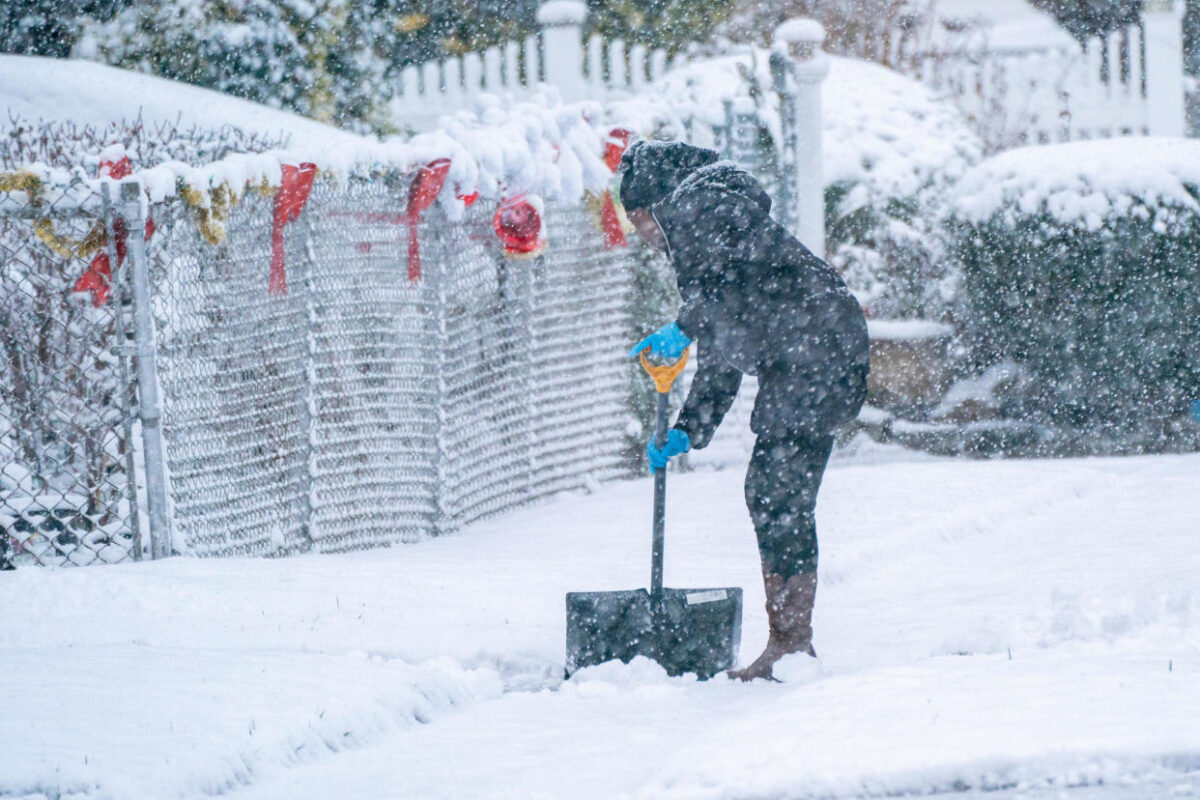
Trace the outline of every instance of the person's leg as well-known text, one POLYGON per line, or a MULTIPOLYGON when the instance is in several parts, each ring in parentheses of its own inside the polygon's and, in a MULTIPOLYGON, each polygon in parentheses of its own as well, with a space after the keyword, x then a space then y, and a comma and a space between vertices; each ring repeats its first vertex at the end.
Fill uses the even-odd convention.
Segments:
POLYGON ((770 677, 773 664, 785 654, 804 651, 814 656, 811 621, 816 592, 818 551, 815 521, 816 498, 833 443, 833 435, 776 437, 758 437, 748 471, 745 486, 747 506, 758 537, 770 631, 767 647, 761 655, 746 668, 731 672, 729 676, 745 680, 770 677))

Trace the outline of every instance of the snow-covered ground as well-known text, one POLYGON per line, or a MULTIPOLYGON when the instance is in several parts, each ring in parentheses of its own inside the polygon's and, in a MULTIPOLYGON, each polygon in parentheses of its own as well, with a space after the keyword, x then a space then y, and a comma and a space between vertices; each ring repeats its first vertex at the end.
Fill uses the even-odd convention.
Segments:
MULTIPOLYGON (((823 570, 815 624, 821 667, 793 660, 782 684, 668 679, 654 664, 601 665, 562 682, 565 591, 643 586, 648 574, 649 480, 618 482, 476 525, 457 535, 392 550, 278 560, 191 560, 72 570, 25 569, 0 575, 0 797, 177 798, 226 793, 235 798, 800 798, 958 791, 968 798, 1156 798, 1200 796, 1200 493, 1200 455, 1052 461, 937 460, 861 444, 830 467, 819 511, 823 570)), ((673 476, 668 501, 668 586, 741 586, 747 591, 742 654, 753 658, 766 637, 754 538, 742 504, 741 471, 731 468, 673 476)))

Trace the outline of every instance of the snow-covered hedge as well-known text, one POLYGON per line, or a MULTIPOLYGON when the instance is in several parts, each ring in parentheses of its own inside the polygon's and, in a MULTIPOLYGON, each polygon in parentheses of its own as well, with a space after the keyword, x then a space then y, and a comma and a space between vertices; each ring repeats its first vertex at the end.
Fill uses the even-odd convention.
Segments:
POLYGON ((1016 149, 989 159, 965 176, 957 188, 951 222, 955 252, 966 273, 969 300, 968 333, 982 366, 1012 358, 1034 373, 1032 408, 1054 422, 1082 430, 1152 445, 1200 390, 1200 142, 1180 139, 1127 138, 1016 149))
MULTIPOLYGON (((828 258, 844 274, 862 303, 878 318, 912 317, 945 318, 951 314, 957 297, 958 275, 948 270, 938 221, 950 185, 981 159, 982 146, 955 107, 934 97, 926 87, 890 69, 855 59, 830 57, 831 71, 823 85, 823 144, 828 258)), ((649 94, 610 108, 615 117, 639 131, 670 137, 684 137, 691 123, 693 137, 703 133, 693 124, 725 125, 725 101, 732 100, 738 110, 753 102, 767 134, 778 145, 780 137, 778 97, 771 87, 767 50, 744 54, 694 62, 666 74, 649 94)))

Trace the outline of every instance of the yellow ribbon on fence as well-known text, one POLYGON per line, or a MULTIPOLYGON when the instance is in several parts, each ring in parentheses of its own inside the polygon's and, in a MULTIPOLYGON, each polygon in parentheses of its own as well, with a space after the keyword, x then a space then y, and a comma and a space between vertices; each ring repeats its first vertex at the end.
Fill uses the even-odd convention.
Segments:
POLYGON ((107 233, 104 221, 100 220, 95 221, 85 236, 79 240, 56 233, 50 218, 42 218, 33 223, 34 234, 48 247, 63 258, 76 258, 86 259, 92 256, 107 244, 107 233))
POLYGON ((0 172, 0 192, 24 191, 29 197, 31 205, 36 205, 40 199, 43 187, 41 179, 31 171, 23 170, 12 172, 0 172))
POLYGON ((180 194, 185 203, 195 212, 197 225, 204 239, 209 243, 215 245, 222 243, 226 237, 225 225, 230 209, 239 199, 226 182, 211 189, 207 195, 201 190, 189 184, 181 185, 180 194))
MULTIPOLYGON (((58 234, 55 230, 52 220, 47 216, 33 221, 33 229, 37 238, 55 253, 65 258, 89 258, 106 245, 107 235, 104 221, 97 220, 82 239, 76 239, 58 234)), ((44 188, 41 179, 31 171, 22 170, 14 172, 0 172, 0 192, 25 192, 29 199, 30 205, 36 208, 40 205, 44 188)))

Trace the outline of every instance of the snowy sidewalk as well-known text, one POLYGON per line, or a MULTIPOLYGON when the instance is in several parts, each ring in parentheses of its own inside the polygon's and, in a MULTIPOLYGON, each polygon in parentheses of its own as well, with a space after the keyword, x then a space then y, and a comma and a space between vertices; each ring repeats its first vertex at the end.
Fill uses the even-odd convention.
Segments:
MULTIPOLYGON (((653 664, 604 665, 561 683, 565 591, 637 587, 647 580, 650 481, 626 481, 494 519, 451 537, 387 551, 269 561, 184 559, 94 569, 0 573, 0 796, 175 798, 232 792, 238 798, 523 797, 801 797, 1106 783, 1105 797, 1185 796, 1200 784, 1200 456, 1058 461, 943 461, 900 457, 835 461, 828 474, 819 512, 823 570, 815 625, 825 673, 769 686, 667 679, 653 664)), ((741 471, 730 469, 673 477, 668 506, 667 585, 742 585, 747 593, 742 655, 754 657, 766 637, 754 539, 741 499, 741 471)))

